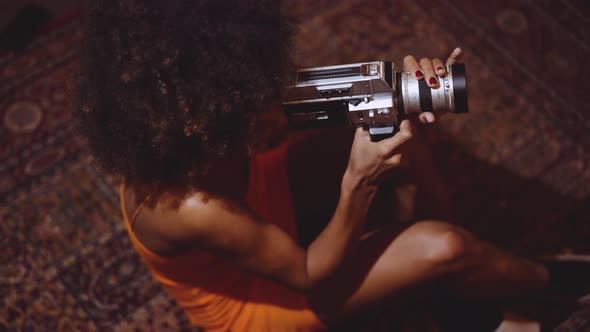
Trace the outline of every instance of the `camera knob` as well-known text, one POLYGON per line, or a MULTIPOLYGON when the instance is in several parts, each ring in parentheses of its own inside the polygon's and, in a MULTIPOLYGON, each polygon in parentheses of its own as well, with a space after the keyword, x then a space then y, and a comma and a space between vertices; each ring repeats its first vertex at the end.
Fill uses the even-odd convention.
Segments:
POLYGON ((388 108, 380 108, 379 110, 378 108, 377 114, 385 117, 389 117, 389 115, 391 112, 392 111, 388 108))

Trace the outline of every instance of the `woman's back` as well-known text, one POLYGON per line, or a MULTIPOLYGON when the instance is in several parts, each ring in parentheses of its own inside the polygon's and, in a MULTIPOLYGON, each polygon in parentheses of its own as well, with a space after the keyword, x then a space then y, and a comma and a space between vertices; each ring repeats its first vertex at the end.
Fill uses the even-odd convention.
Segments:
MULTIPOLYGON (((167 220, 160 220, 160 224, 144 227, 142 232, 136 233, 134 228, 141 229, 142 222, 151 223, 148 217, 142 219, 141 209, 150 214, 149 208, 132 204, 133 193, 125 194, 125 185, 121 184, 121 198, 123 213, 129 235, 135 248, 145 261, 155 277, 179 303, 185 310, 192 323, 212 331, 219 330, 286 331, 294 329, 307 330, 319 329, 322 325, 308 307, 305 297, 298 293, 276 283, 253 275, 225 262, 220 258, 200 250, 194 249, 183 250, 171 241, 162 241, 162 231, 157 230, 167 223, 172 227, 180 227, 167 220)), ((284 144, 276 148, 253 156, 250 160, 248 188, 245 199, 248 209, 262 220, 275 224, 294 239, 297 237, 296 223, 287 171, 287 159, 288 145, 284 144)))

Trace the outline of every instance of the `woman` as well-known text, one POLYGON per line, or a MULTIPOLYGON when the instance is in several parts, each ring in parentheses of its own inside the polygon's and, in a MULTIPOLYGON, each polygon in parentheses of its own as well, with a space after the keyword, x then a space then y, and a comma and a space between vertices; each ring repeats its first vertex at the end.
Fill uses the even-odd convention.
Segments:
MULTIPOLYGON (((418 294, 417 289, 427 286, 462 296, 480 298, 525 294, 544 288, 549 281, 546 267, 512 255, 476 239, 465 230, 440 221, 420 221, 400 231, 384 226, 367 233, 370 208, 387 175, 399 169, 403 149, 411 144, 413 126, 405 120, 398 135, 377 143, 371 142, 367 131, 359 127, 350 137, 351 145, 343 144, 347 159, 340 170, 302 179, 310 174, 296 174, 294 151, 320 142, 319 133, 286 135, 281 125, 280 94, 289 66, 292 29, 275 1, 191 1, 121 0, 114 2, 97 0, 90 3, 79 88, 81 123, 95 157, 106 169, 122 176, 121 205, 129 236, 153 274, 185 310, 192 323, 211 331, 319 331, 380 304, 396 305, 418 294), (325 206, 333 211, 320 232, 306 248, 297 243, 297 228, 313 221, 295 218, 310 206, 325 206), (297 193, 294 206, 290 187, 311 180, 319 193, 327 188, 337 195, 335 207, 297 193), (330 178, 339 180, 335 189, 329 185, 330 178)), ((446 74, 442 60, 404 58, 404 69, 437 88, 435 76, 446 74)), ((435 114, 424 113, 419 120, 432 124, 435 114)), ((456 62, 461 52, 457 48, 445 63, 456 62)), ((329 165, 327 158, 317 164, 329 165)))

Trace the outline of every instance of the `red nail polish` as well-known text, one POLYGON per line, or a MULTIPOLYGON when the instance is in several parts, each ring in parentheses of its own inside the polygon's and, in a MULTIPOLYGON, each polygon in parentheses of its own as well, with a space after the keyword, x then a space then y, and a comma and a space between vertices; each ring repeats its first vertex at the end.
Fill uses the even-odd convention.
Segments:
POLYGON ((437 80, 433 77, 432 76, 429 80, 429 84, 434 85, 438 84, 437 83, 437 80))
POLYGON ((423 76, 423 75, 422 71, 418 70, 415 72, 415 76, 418 78, 422 78, 423 76))

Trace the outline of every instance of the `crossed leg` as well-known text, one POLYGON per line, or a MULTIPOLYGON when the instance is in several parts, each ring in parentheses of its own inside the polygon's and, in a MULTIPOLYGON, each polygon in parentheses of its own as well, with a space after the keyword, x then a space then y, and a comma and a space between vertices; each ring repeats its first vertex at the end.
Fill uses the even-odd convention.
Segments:
POLYGON ((334 280, 328 280, 324 289, 325 295, 312 300, 312 305, 320 317, 328 323, 336 322, 384 302, 395 305, 398 300, 401 306, 407 299, 420 294, 420 287, 437 287, 460 297, 476 299, 496 298, 523 295, 545 286, 548 275, 542 266, 511 254, 479 240, 463 229, 449 224, 437 221, 422 221, 415 224, 398 234, 387 229, 376 232, 364 239, 355 254, 334 280))
MULTIPOLYGON (((317 296, 310 299, 311 305, 321 319, 328 323, 337 322, 381 304, 402 305, 410 299, 420 296, 424 290, 441 290, 466 299, 488 299, 522 295, 544 287, 547 282, 547 272, 543 266, 516 256, 478 239, 464 229, 449 223, 431 220, 417 222, 400 231, 401 225, 386 218, 380 223, 386 225, 364 237, 355 253, 334 278, 325 282, 317 296)), ((318 210, 327 203, 325 199, 338 185, 337 170, 341 170, 347 159, 346 153, 352 137, 345 132, 333 132, 323 137, 314 139, 314 144, 297 144, 293 150, 293 172, 295 195, 304 199, 295 202, 301 211, 318 210), (311 175, 320 175, 313 181, 307 181, 311 175), (303 186, 308 183, 312 183, 309 188, 303 186), (318 206, 311 204, 321 202, 318 206)), ((440 183, 426 147, 416 141, 409 149, 415 159, 413 164, 418 186, 433 189, 427 197, 439 211, 436 215, 452 218, 452 212, 446 211, 444 184, 440 183)))

